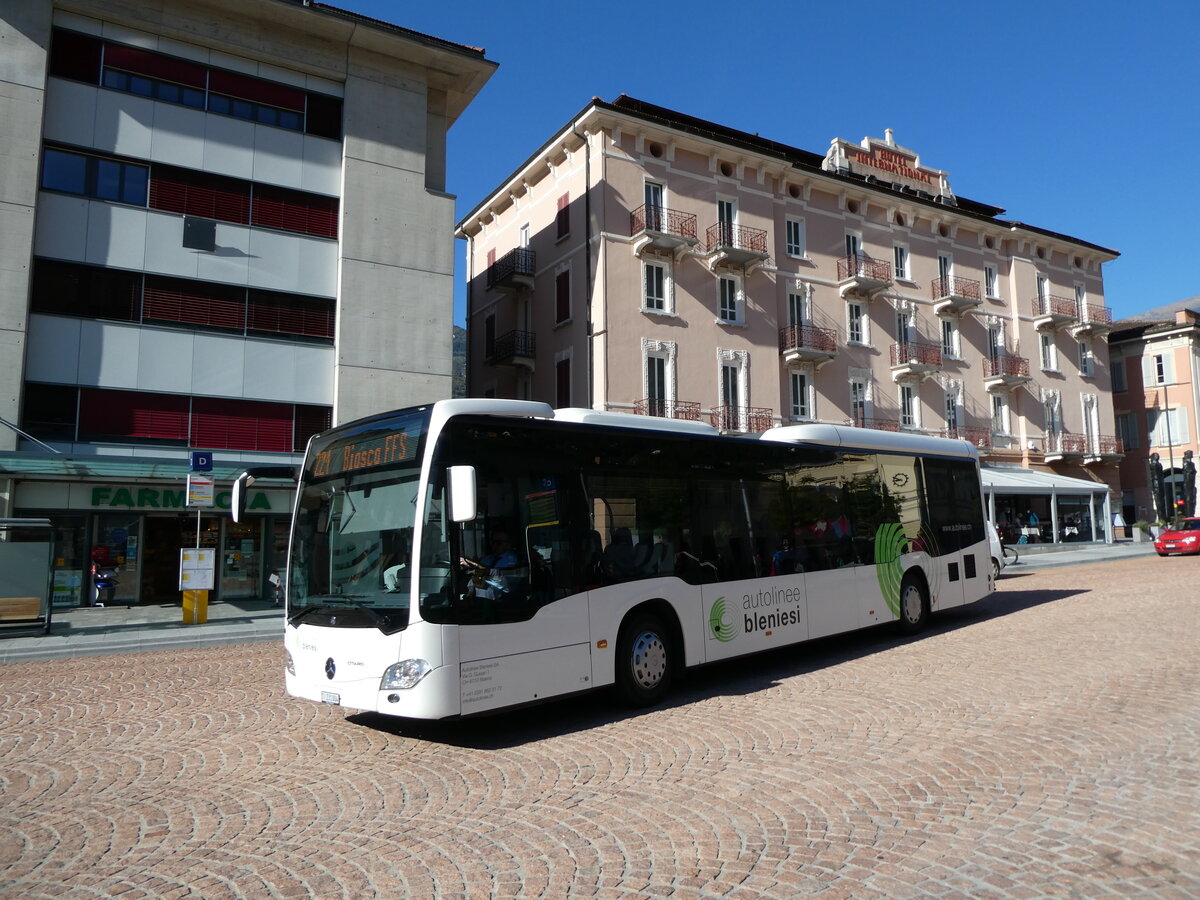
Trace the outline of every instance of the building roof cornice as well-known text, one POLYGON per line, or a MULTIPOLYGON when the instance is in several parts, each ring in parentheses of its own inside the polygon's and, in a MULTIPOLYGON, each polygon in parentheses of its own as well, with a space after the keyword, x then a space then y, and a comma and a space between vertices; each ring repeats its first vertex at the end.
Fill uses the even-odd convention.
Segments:
POLYGON ((958 196, 956 205, 950 205, 866 180, 863 176, 829 171, 821 167, 825 156, 654 105, 623 94, 611 103, 595 97, 561 129, 523 163, 494 191, 460 220, 455 233, 460 237, 478 233, 481 214, 488 210, 500 212, 507 206, 509 197, 523 192, 523 187, 541 166, 549 166, 549 154, 559 154, 559 148, 569 136, 583 128, 593 131, 604 125, 636 131, 648 125, 659 128, 676 138, 690 139, 685 146, 706 154, 713 152, 714 147, 754 157, 745 162, 774 169, 778 176, 793 171, 798 177, 825 182, 834 190, 852 189, 873 195, 886 205, 907 204, 923 207, 942 217, 966 217, 991 228, 997 236, 1015 236, 1026 233, 1051 239, 1076 249, 1085 248, 1104 262, 1117 258, 1117 251, 1067 235, 1024 223, 998 218, 1005 209, 958 196))

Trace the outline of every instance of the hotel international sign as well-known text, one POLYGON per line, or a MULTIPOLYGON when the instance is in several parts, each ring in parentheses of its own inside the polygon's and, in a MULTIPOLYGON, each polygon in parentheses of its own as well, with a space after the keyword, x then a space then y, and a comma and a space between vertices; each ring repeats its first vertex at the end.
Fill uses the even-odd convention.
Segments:
POLYGON ((936 196, 953 196, 945 172, 921 165, 919 157, 915 152, 894 144, 890 128, 885 139, 864 138, 860 145, 834 138, 822 166, 828 171, 842 171, 900 185, 936 196))

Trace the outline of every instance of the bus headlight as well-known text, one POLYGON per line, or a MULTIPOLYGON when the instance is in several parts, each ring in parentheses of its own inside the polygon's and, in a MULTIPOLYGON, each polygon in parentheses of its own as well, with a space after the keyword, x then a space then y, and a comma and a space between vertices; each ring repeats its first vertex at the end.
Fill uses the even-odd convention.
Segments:
POLYGON ((290 650, 285 650, 286 659, 285 664, 286 670, 288 674, 295 676, 296 673, 294 661, 290 650))
POLYGON ((390 666, 385 672, 381 680, 380 690, 397 689, 410 689, 415 686, 432 670, 428 662, 422 659, 409 659, 390 666))

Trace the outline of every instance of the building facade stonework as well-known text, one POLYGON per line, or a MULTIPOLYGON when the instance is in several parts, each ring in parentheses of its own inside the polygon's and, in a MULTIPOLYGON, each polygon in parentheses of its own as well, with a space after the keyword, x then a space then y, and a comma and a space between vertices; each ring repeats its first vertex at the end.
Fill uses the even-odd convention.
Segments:
MULTIPOLYGON (((836 138, 822 156, 622 96, 612 103, 594 99, 459 223, 457 235, 467 241, 469 394, 542 400, 559 405, 705 420, 729 432, 759 432, 774 425, 818 421, 945 435, 971 440, 989 465, 1019 466, 1107 484, 1117 497, 1117 465, 1122 455, 1113 420, 1102 265, 1118 254, 1096 244, 1004 219, 1002 209, 954 195, 947 172, 931 168, 888 132, 856 144, 836 138)), ((1024 510, 994 509, 999 520, 1024 510)))

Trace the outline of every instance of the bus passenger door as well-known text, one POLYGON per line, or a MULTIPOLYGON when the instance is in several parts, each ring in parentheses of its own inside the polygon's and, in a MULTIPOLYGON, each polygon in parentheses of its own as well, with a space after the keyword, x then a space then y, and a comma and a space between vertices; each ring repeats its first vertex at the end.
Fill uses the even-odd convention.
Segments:
POLYGON ((968 597, 973 599, 985 592, 989 570, 986 555, 976 552, 976 546, 984 537, 981 500, 977 470, 973 461, 928 458, 923 461, 926 490, 923 514, 924 528, 936 538, 931 549, 939 553, 933 561, 936 584, 931 584, 931 607, 933 611, 963 605, 968 597))
POLYGON ((564 566, 572 551, 564 484, 556 476, 509 475, 480 466, 477 481, 477 518, 461 526, 460 549, 466 574, 460 577, 456 600, 459 639, 462 713, 467 714, 587 689, 592 686, 587 592, 572 592, 569 567, 564 566))

